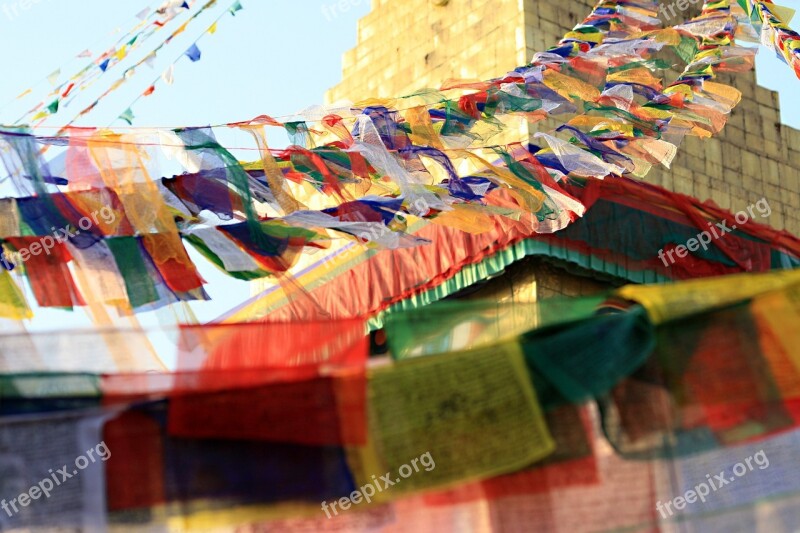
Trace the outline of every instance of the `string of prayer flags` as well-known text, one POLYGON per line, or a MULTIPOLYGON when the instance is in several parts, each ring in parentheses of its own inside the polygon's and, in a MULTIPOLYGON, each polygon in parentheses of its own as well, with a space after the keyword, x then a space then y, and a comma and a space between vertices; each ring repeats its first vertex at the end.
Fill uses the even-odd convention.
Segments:
MULTIPOLYGON (((136 15, 138 22, 111 46, 78 71, 64 79, 61 83, 56 85, 61 69, 56 70, 48 77, 52 90, 44 101, 30 110, 15 122, 22 123, 30 116, 30 120, 34 122, 46 117, 39 114, 31 116, 44 102, 53 97, 60 97, 65 98, 69 92, 65 89, 70 86, 81 92, 92 86, 101 74, 112 68, 135 50, 142 46, 154 34, 173 19, 180 14, 182 10, 164 9, 152 11, 148 8, 136 15), (165 17, 159 20, 161 16, 165 17)), ((93 57, 88 49, 78 54, 78 58, 93 57)))
POLYGON ((800 78, 800 35, 789 27, 788 24, 794 14, 794 10, 777 5, 768 0, 739 0, 742 7, 747 9, 751 20, 760 32, 760 43, 774 50, 779 58, 793 69, 796 75, 800 78))
MULTIPOLYGON (((101 524, 193 524, 198 527, 230 527, 257 524, 293 531, 334 519, 356 532, 379 523, 388 531, 436 518, 439 530, 470 517, 502 529, 524 516, 555 530, 586 530, 585 513, 600 512, 613 527, 661 527, 674 521, 715 527, 743 517, 758 523, 764 496, 777 498, 769 507, 792 525, 797 521, 780 506, 798 499, 796 475, 764 476, 764 470, 792 460, 800 433, 800 356, 784 325, 792 320, 798 284, 769 285, 770 273, 687 284, 698 301, 719 291, 719 283, 758 287, 720 305, 711 299, 690 317, 673 316, 654 324, 641 306, 600 305, 598 297, 572 302, 577 315, 557 321, 566 300, 536 302, 545 320, 522 329, 531 305, 488 313, 491 302, 474 302, 449 323, 450 305, 427 308, 427 339, 456 339, 471 311, 477 324, 499 320, 519 324, 519 335, 455 351, 418 353, 408 360, 367 363, 364 321, 211 325, 182 328, 181 358, 176 372, 98 366, 97 340, 110 332, 26 334, 0 343, 7 348, 0 384, 0 438, 8 458, 0 467, 19 474, 0 476, 0 486, 15 493, 20 474, 12 464, 44 464, 44 447, 32 435, 78 443, 78 450, 103 442, 94 474, 102 491, 75 497, 75 505, 101 524), (681 492, 706 482, 723 469, 737 479, 737 490, 706 487, 710 508, 664 508, 681 492), (83 358, 58 361, 63 343, 88 345, 83 358), (633 498, 623 514, 607 507, 612 493, 633 498), (136 465, 140 483, 125 483, 136 465), (36 351, 17 349, 21 341, 34 344, 36 351), (48 360, 47 367, 30 365, 37 358, 48 360)), ((50 506, 12 516, 10 524, 53 524, 50 506)), ((680 283, 646 287, 666 295, 689 292, 680 283)), ((60 525, 72 523, 72 515, 60 518, 60 525)))
MULTIPOLYGON (((698 278, 745 272, 762 272, 800 267, 800 242, 795 237, 751 220, 726 235, 725 239, 713 239, 708 226, 713 220, 734 225, 732 212, 632 179, 620 178, 613 180, 589 180, 564 187, 566 192, 586 205, 587 213, 559 232, 537 234, 527 225, 515 225, 501 218, 491 218, 494 228, 477 235, 466 235, 456 229, 434 224, 418 230, 415 234, 430 241, 431 245, 408 249, 384 250, 366 258, 355 244, 325 262, 323 266, 298 277, 314 300, 290 302, 276 293, 256 296, 228 318, 240 320, 268 314, 289 319, 294 316, 313 317, 316 311, 310 301, 320 302, 330 316, 345 317, 370 315, 372 327, 378 327, 396 311, 418 308, 424 313, 424 306, 501 272, 510 264, 526 256, 545 257, 576 264, 595 272, 638 283, 698 278), (700 247, 672 263, 664 252, 695 237, 708 230, 709 247, 700 247), (349 294, 347 299, 338 298, 337 294, 349 294), (374 280, 367 287, 362 279, 374 280)), ((417 348, 394 345, 392 350, 397 358, 417 348)), ((501 336, 514 329, 509 323, 496 333, 501 336)), ((422 339, 419 323, 415 323, 415 338, 422 339)), ((450 316, 455 321, 459 315, 455 311, 450 316)), ((432 338, 433 347, 440 340, 432 338)))
MULTIPOLYGON (((167 264, 158 252, 154 268, 163 275, 171 298, 201 298, 201 280, 190 274, 191 284, 178 281, 193 268, 177 240, 183 235, 214 263, 241 280, 287 273, 310 249, 328 248, 332 239, 345 239, 370 248, 427 247, 430 237, 408 233, 409 222, 420 220, 476 235, 491 230, 513 236, 493 243, 472 261, 466 261, 460 249, 452 265, 466 267, 536 234, 564 234, 568 243, 582 230, 581 243, 597 239, 594 246, 577 250, 584 257, 594 254, 613 261, 625 252, 624 243, 577 224, 578 220, 609 207, 573 185, 584 178, 591 184, 607 177, 617 183, 625 174, 641 178, 654 163, 669 165, 677 149, 670 140, 685 134, 707 137, 718 131, 740 96, 734 90, 707 79, 707 72, 737 71, 752 67, 752 53, 733 41, 741 9, 724 2, 706 5, 694 22, 669 31, 659 29, 653 16, 630 17, 624 7, 599 8, 552 51, 502 78, 478 84, 451 83, 447 90, 460 92, 462 96, 447 95, 409 109, 395 109, 394 103, 373 101, 332 113, 315 111, 297 122, 249 122, 250 126, 283 127, 297 142, 285 150, 270 150, 258 131, 252 128, 262 162, 243 165, 212 137, 213 127, 134 132, 123 136, 99 130, 94 141, 126 155, 138 173, 154 177, 161 173, 149 163, 165 152, 183 165, 187 173, 163 180, 164 188, 139 188, 137 205, 182 206, 177 222, 166 224, 166 210, 159 218, 164 224, 151 226, 138 218, 132 203, 120 207, 117 234, 94 232, 93 241, 117 237, 142 237, 143 251, 156 252, 153 242, 169 242, 179 259, 167 264), (585 111, 553 132, 540 134, 544 146, 513 143, 502 147, 482 145, 484 126, 497 128, 499 117, 542 110, 550 115, 574 114, 581 103, 585 111), (660 68, 653 55, 666 46, 681 46, 674 32, 705 46, 698 47, 682 75, 666 88, 650 71, 660 68), (218 226, 215 232, 197 231, 204 209, 231 223, 218 226), (616 35, 630 35, 636 46, 604 41, 613 18, 616 35), (603 113, 604 124, 617 124, 612 130, 596 130, 593 112, 603 113), (608 58, 635 64, 636 68, 612 71, 608 58), (720 23, 721 33, 710 39, 705 27, 720 23), (641 103, 633 99, 634 88, 645 97, 641 103), (313 204, 317 209, 298 209, 313 204)), ((700 258, 708 264, 703 276, 720 269, 763 270, 776 267, 774 251, 750 242, 738 250, 725 240, 700 258)), ((377 305, 361 300, 356 312, 374 314, 419 292, 441 285, 443 270, 433 271, 413 285, 397 284, 377 305)), ((82 165, 74 165, 60 178, 68 183, 85 181, 82 165)), ((60 131, 56 136, 30 136, 44 147, 65 143, 60 131)), ((664 277, 667 269, 637 259, 637 268, 664 277)), ((636 3, 642 14, 657 12, 649 0, 636 3)), ((104 179, 101 185, 123 199, 113 179, 104 179)), ((134 117, 130 106, 119 118, 130 124, 134 117)), ((192 46, 186 55, 199 58, 199 48, 192 46)), ((143 94, 152 93, 159 76, 143 94)), ((657 236, 651 243, 664 247, 657 236)))
MULTIPOLYGON (((152 67, 152 63, 160 50, 169 44, 174 37, 185 31, 188 25, 216 4, 216 0, 208 0, 180 26, 174 30, 159 44, 141 59, 124 71, 121 77, 116 80, 89 105, 83 109, 57 131, 56 136, 62 135, 77 119, 84 116, 92 111, 98 103, 125 83, 132 79, 138 67, 143 64, 147 64, 152 67)), ((184 11, 189 9, 189 5, 185 2, 154 11, 151 15, 164 15, 166 20, 144 30, 140 34, 136 34, 119 49, 113 48, 107 51, 96 60, 100 69, 104 72, 123 60, 134 48, 139 46, 150 36, 184 11)), ((80 85, 82 90, 93 84, 95 80, 91 80, 80 85)), ((91 75, 91 70, 88 66, 78 76, 91 75)), ((153 89, 159 77, 150 84, 153 89)), ((70 83, 76 83, 80 80, 75 77, 70 83)), ((38 114, 36 118, 44 118, 47 116, 38 114)), ((196 54, 199 60, 199 48, 196 54)), ((133 103, 128 106, 132 107, 133 103)))

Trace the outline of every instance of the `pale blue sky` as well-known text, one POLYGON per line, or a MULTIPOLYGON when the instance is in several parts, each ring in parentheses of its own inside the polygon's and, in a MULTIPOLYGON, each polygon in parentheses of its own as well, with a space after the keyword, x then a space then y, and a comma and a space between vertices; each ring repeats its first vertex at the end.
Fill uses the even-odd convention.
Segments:
MULTIPOLYGON (((133 108, 136 126, 169 126, 214 124, 248 119, 265 113, 276 117, 322 102, 324 91, 341 79, 341 54, 355 44, 357 19, 369 11, 369 0, 292 1, 284 0, 241 0, 244 7, 234 18, 225 13, 215 34, 205 36, 198 44, 203 58, 195 64, 184 57, 175 66, 173 86, 158 84, 154 95, 140 99, 133 108)), ((49 87, 45 77, 61 66, 62 77, 79 69, 87 60, 74 57, 87 47, 95 54, 117 40, 111 33, 117 27, 127 30, 136 21, 134 15, 143 8, 160 3, 143 0, 112 2, 105 0, 0 0, 0 74, 0 123, 10 124, 25 111, 15 102, 5 105, 27 87, 36 86, 39 95, 49 87)), ((137 75, 77 125, 126 125, 115 118, 232 3, 220 0, 216 7, 190 25, 187 31, 162 50, 153 70, 143 65, 137 75)), ((765 49, 759 55, 758 76, 763 85, 781 90, 783 121, 800 128, 800 111, 796 95, 800 81, 765 49)), ((207 265, 202 268, 213 301, 193 306, 200 320, 210 320, 249 297, 248 283, 231 280, 207 265)), ((83 321, 78 317, 70 318, 67 312, 37 310, 34 328, 57 328, 83 321)), ((76 105, 60 111, 58 116, 74 115, 82 106, 76 105)), ((122 74, 120 66, 106 73, 108 83, 122 74)), ((162 32, 147 42, 148 50, 168 33, 162 32)), ((798 9, 800 0, 782 0, 782 4, 798 9)), ((231 137, 235 143, 253 144, 247 137, 231 137)), ((144 323, 156 321, 155 317, 144 317, 144 323)), ((28 107, 37 100, 26 100, 28 107)))

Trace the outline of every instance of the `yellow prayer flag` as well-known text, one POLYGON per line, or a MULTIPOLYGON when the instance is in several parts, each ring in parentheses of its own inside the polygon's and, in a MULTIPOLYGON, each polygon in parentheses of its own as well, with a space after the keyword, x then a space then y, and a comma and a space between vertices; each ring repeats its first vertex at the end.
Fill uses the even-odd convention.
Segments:
POLYGON ((549 88, 555 91, 560 95, 571 100, 575 97, 585 101, 595 101, 600 95, 600 91, 595 87, 575 78, 559 73, 553 70, 545 70, 543 82, 549 88))
POLYGON ((495 476, 521 469, 551 454, 555 447, 536 397, 518 342, 514 341, 466 351, 411 359, 373 370, 368 387, 370 444, 350 458, 357 485, 362 486, 387 473, 394 484, 377 493, 375 500, 395 498, 405 493, 495 476))
POLYGON ((9 272, 2 267, 0 270, 0 317, 16 320, 28 319, 34 316, 22 292, 12 278, 9 272))
POLYGON ((657 324, 695 314, 732 305, 752 298, 766 292, 783 288, 795 283, 800 283, 800 269, 779 271, 762 274, 740 274, 693 280, 673 284, 647 285, 627 285, 616 291, 619 296, 636 301, 645 307, 652 322, 657 324))
POLYGON ((789 25, 794 16, 795 12, 794 9, 779 5, 775 4, 769 4, 769 8, 784 24, 789 25))
POLYGON ((770 330, 774 339, 779 343, 797 371, 800 371, 800 329, 798 325, 800 321, 800 284, 790 286, 784 290, 767 293, 754 299, 751 308, 754 314, 758 315, 761 326, 770 330))

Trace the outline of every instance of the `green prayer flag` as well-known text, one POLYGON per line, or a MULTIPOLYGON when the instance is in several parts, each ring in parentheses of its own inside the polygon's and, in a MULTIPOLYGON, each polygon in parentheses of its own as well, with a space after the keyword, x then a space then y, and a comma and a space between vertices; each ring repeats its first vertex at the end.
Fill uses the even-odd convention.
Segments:
POLYGON ((155 301, 159 299, 155 286, 144 262, 137 237, 116 237, 105 240, 112 253, 125 283, 131 306, 135 308, 155 301))
POLYGON ((134 118, 135 118, 131 108, 127 108, 118 118, 124 121, 130 125, 132 125, 132 122, 134 118))

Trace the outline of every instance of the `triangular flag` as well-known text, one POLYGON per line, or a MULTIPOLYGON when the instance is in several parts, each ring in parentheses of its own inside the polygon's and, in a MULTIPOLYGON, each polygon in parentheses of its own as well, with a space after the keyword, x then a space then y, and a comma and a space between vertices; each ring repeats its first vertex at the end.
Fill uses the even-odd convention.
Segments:
POLYGON ((118 118, 128 123, 128 125, 132 125, 132 122, 134 118, 135 118, 131 108, 129 106, 118 118))
POLYGON ((127 53, 127 45, 123 45, 120 49, 118 49, 114 56, 116 59, 120 60, 124 59, 127 53))
POLYGON ((243 9, 243 6, 242 6, 240 1, 238 0, 228 9, 230 13, 235 16, 236 12, 237 12, 243 9))
POLYGON ((80 58, 87 57, 91 57, 91 53, 89 49, 85 49, 85 50, 78 54, 77 57, 80 58))
POLYGON ((794 9, 782 6, 779 6, 774 4, 770 4, 769 9, 776 15, 780 18, 783 23, 788 25, 794 17, 795 11, 794 9))
POLYGON ((32 92, 32 88, 28 88, 17 96, 16 99, 19 99, 23 97, 32 92))
POLYGON ((168 85, 172 85, 172 84, 174 80, 174 65, 170 65, 162 74, 162 78, 164 82, 168 85))
POLYGON ((140 19, 140 20, 144 20, 147 16, 150 10, 149 6, 138 13, 137 13, 136 17, 140 19))
POLYGON ((193 62, 200 60, 201 56, 201 52, 196 44, 192 44, 190 48, 186 50, 185 55, 193 62))
POLYGON ((106 59, 98 65, 103 72, 105 72, 109 64, 110 60, 111 59, 106 59))
POLYGON ((148 56, 143 59, 144 63, 150 68, 154 68, 153 61, 154 61, 156 57, 156 53, 155 52, 151 52, 148 56))
POLYGON ((0 316, 15 320, 19 320, 32 318, 32 312, 25 299, 25 297, 8 272, 9 271, 2 271, 0 277, 0 301, 3 301, 0 305, 0 316))
POLYGON ((49 81, 51 85, 55 85, 61 72, 60 69, 58 69, 46 77, 48 81, 49 81))
POLYGON ((208 28, 207 33, 209 34, 213 34, 216 32, 217 28, 217 22, 215 22, 208 28))
POLYGON ((173 31, 173 33, 168 37, 167 42, 171 41, 171 39, 184 32, 188 25, 188 23, 192 20, 190 19, 182 24, 180 27, 173 31))
POLYGON ((189 5, 185 0, 180 7, 187 9, 190 9, 190 7, 189 5))
POLYGON ((142 96, 147 96, 151 95, 154 91, 155 89, 155 85, 151 85, 143 92, 142 96))
POLYGON ((59 100, 57 99, 50 104, 46 107, 46 108, 49 113, 49 114, 53 114, 57 113, 59 106, 59 100))

